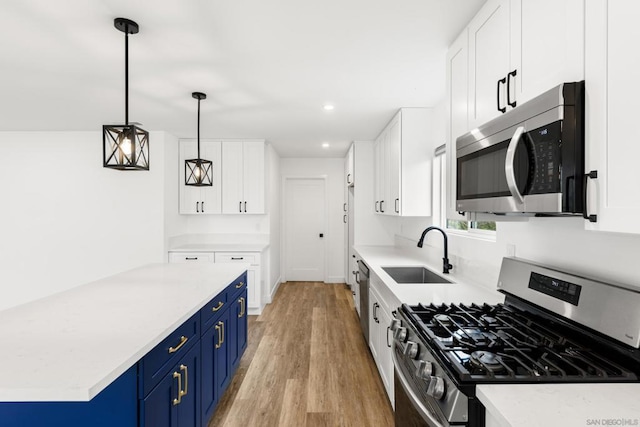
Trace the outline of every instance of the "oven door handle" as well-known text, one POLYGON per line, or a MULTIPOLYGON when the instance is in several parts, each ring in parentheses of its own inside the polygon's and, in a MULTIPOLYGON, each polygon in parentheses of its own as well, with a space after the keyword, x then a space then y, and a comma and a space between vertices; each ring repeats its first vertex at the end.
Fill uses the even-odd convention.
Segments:
POLYGON ((517 145, 524 132, 524 127, 520 126, 516 130, 513 135, 508 146, 505 163, 505 174, 508 187, 509 190, 514 199, 520 204, 524 204, 524 198, 518 189, 515 176, 514 163, 517 145))
POLYGON ((435 418, 431 414, 421 402, 415 393, 411 388, 407 380, 403 375, 400 369, 395 350, 396 342, 394 339, 392 349, 392 358, 395 369, 395 373, 408 397, 414 407, 425 421, 434 427, 447 427, 435 418))

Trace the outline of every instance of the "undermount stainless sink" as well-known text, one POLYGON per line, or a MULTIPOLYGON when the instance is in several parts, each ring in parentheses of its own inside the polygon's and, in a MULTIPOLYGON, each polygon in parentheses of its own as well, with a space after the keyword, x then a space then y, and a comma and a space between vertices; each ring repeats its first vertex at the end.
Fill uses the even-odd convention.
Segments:
POLYGON ((454 283, 423 267, 406 266, 408 267, 402 267, 381 267, 394 280, 398 283, 406 284, 407 283, 421 284, 428 283, 454 283))

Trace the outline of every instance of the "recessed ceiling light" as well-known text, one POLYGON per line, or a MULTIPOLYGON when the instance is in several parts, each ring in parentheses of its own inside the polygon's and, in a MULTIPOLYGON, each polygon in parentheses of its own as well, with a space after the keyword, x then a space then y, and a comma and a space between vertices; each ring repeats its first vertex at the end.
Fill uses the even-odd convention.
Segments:
POLYGON ((324 142, 323 144, 322 142, 322 148, 326 149, 330 147, 330 144, 328 142, 324 142))
POLYGON ((323 110, 329 111, 334 110, 334 106, 329 104, 325 104, 323 108, 325 109, 323 110))

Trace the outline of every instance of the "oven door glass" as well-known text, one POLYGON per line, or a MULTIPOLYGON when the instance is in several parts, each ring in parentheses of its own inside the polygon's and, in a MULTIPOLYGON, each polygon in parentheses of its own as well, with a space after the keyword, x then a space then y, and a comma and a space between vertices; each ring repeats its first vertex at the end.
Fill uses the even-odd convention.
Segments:
POLYGON ((427 427, 429 426, 414 406, 398 378, 398 373, 396 372, 394 376, 394 387, 395 407, 395 411, 394 415, 395 419, 395 425, 398 426, 427 427))

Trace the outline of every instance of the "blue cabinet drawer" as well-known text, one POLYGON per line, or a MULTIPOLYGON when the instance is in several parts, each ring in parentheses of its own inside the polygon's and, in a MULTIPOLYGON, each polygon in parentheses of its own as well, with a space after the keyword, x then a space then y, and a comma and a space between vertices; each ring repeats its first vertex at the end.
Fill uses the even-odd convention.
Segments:
POLYGON ((142 388, 143 396, 145 396, 152 390, 171 368, 200 338, 200 318, 199 313, 197 313, 179 327, 147 354, 144 357, 139 363, 140 374, 143 386, 142 388))
POLYGON ((247 291, 247 281, 248 279, 246 271, 234 281, 228 288, 231 294, 231 300, 236 300, 242 293, 247 291))
POLYGON ((229 287, 227 287, 215 297, 200 310, 200 318, 202 327, 201 330, 203 333, 213 325, 224 311, 226 311, 229 305, 229 287))

